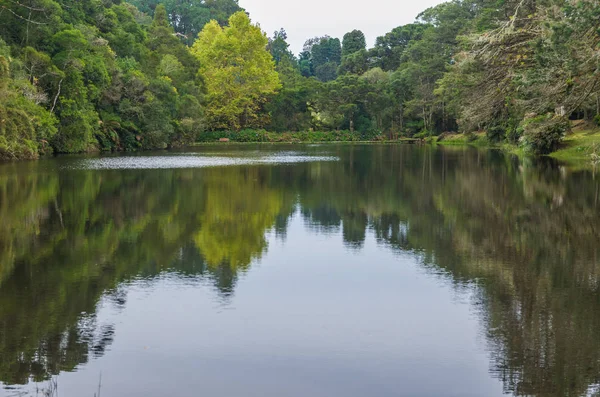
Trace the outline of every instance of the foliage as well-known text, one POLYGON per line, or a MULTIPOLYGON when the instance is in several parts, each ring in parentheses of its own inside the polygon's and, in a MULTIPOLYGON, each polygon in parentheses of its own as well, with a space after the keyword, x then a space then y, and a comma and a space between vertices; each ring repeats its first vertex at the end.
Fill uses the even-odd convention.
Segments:
POLYGON ((526 150, 536 154, 547 154, 557 149, 559 144, 565 135, 569 128, 569 121, 563 117, 555 116, 551 114, 526 118, 523 122, 523 135, 521 138, 521 143, 526 150))
POLYGON ((275 31, 273 37, 269 39, 267 47, 277 65, 281 62, 287 59, 295 61, 294 56, 289 49, 289 45, 286 40, 287 40, 287 33, 283 28, 278 31, 275 31))
POLYGON ((359 30, 354 30, 345 34, 343 38, 342 45, 342 57, 348 56, 362 50, 366 50, 366 41, 365 36, 363 32, 359 30))
POLYGON ((337 69, 341 62, 342 56, 342 49, 340 40, 336 38, 332 38, 328 36, 310 38, 305 44, 303 54, 301 54, 301 61, 305 59, 309 65, 310 75, 313 75, 321 81, 325 82, 333 80, 337 77, 337 69))
POLYGON ((368 51, 374 66, 379 67, 385 70, 396 70, 401 64, 404 51, 410 43, 420 40, 424 31, 428 26, 420 23, 414 23, 395 28, 390 32, 383 36, 377 38, 375 46, 368 51))
POLYGON ((196 1, 160 0, 132 0, 129 2, 145 13, 155 14, 156 8, 162 5, 165 11, 165 16, 172 25, 178 37, 182 39, 187 44, 191 45, 204 26, 211 20, 215 20, 222 26, 226 25, 229 16, 238 11, 244 11, 240 8, 237 0, 218 0, 196 1))
POLYGON ((453 108, 458 110, 456 116, 462 129, 466 131, 485 128, 498 139, 505 138, 513 142, 520 138, 527 149, 537 153, 546 153, 555 149, 568 127, 563 119, 581 114, 589 118, 598 113, 597 101, 600 84, 597 62, 591 60, 595 58, 598 35, 600 9, 590 2, 583 1, 572 4, 551 1, 539 2, 525 0, 518 3, 505 5, 504 14, 485 13, 480 18, 488 27, 484 33, 472 33, 465 36, 463 48, 466 50, 457 56, 457 62, 442 79, 444 86, 451 87, 460 105, 453 108), (502 125, 506 125, 506 134, 495 133, 502 125), (555 113, 558 117, 546 116, 548 112, 555 113), (543 116, 533 117, 529 114, 543 116))
POLYGON ((203 100, 202 83, 197 77, 198 64, 186 45, 179 39, 169 21, 169 15, 162 5, 153 6, 155 18, 150 21, 134 7, 119 1, 104 1, 76 2, 68 7, 56 0, 32 0, 26 3, 1 0, 0 20, 0 40, 1 54, 10 70, 9 74, 3 67, 1 106, 4 117, 2 148, 4 158, 31 158, 53 150, 57 152, 81 152, 95 150, 128 150, 158 148, 195 140, 195 136, 204 126, 201 105, 203 100))
MULTIPOLYGON (((46 100, 45 96, 40 93, 35 86, 31 85, 28 81, 21 78, 12 78, 11 73, 11 66, 8 58, 0 54, 0 159, 31 158, 37 158, 39 152, 48 151, 48 142, 56 133, 56 120, 53 115, 38 104, 46 100), (21 94, 24 90, 27 96, 21 94)), ((0 50, 7 51, 0 40, 0 50)))
POLYGON ((303 131, 291 132, 287 131, 279 132, 270 132, 263 130, 244 129, 240 131, 206 131, 199 135, 198 142, 217 142, 224 137, 232 142, 261 143, 305 143, 328 142, 356 142, 373 139, 369 136, 355 131, 353 132, 347 130, 325 131, 303 131))
POLYGON ((364 73, 368 70, 370 65, 368 53, 366 49, 361 49, 351 54, 344 56, 338 70, 338 75, 349 74, 353 74, 360 75, 364 73))
POLYGON ((43 152, 81 152, 97 150, 139 150, 183 145, 194 141, 204 130, 237 130, 262 127, 275 132, 318 130, 332 133, 340 129, 360 132, 376 139, 436 135, 448 132, 487 132, 488 142, 519 144, 538 154, 553 150, 562 139, 563 121, 554 126, 527 121, 534 115, 555 114, 558 118, 596 120, 600 117, 600 64, 597 50, 600 39, 600 6, 593 1, 521 0, 514 2, 452 0, 424 10, 413 23, 397 27, 377 39, 373 48, 367 49, 364 34, 355 28, 340 38, 321 36, 308 39, 298 57, 290 52, 285 29, 277 30, 269 40, 239 7, 237 0, 211 0, 184 2, 177 0, 132 0, 132 5, 118 1, 94 0, 66 5, 62 0, 0 1, 1 52, 11 72, 3 72, 3 158, 32 158, 43 152))
POLYGON ((262 109, 267 100, 281 86, 272 56, 266 49, 268 40, 258 26, 252 25, 248 16, 243 12, 238 12, 229 18, 229 26, 221 28, 214 20, 207 24, 200 34, 191 50, 200 62, 200 73, 206 85, 207 97, 206 115, 210 129, 238 129, 263 126, 267 118, 262 109))
POLYGON ((569 133, 561 144, 559 149, 551 154, 550 156, 568 164, 572 167, 581 167, 585 169, 589 169, 590 163, 597 164, 598 156, 600 152, 600 132, 597 128, 593 130, 585 130, 569 133))

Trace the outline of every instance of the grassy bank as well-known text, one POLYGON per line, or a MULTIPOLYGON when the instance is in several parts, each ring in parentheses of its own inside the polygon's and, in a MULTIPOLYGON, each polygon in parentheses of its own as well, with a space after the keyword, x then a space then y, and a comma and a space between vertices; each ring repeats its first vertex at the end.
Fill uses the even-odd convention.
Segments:
POLYGON ((564 162, 581 164, 584 163, 596 163, 600 158, 600 129, 595 129, 589 130, 576 131, 565 138, 561 145, 560 149, 550 154, 551 157, 564 162))
POLYGON ((445 146, 463 146, 467 145, 476 147, 487 148, 493 148, 500 149, 506 152, 519 156, 524 156, 525 154, 523 149, 515 145, 507 143, 493 143, 488 140, 485 132, 478 132, 480 133, 468 134, 443 134, 436 138, 432 143, 445 146))
MULTIPOLYGON (((493 148, 497 148, 520 156, 525 154, 522 148, 515 145, 505 143, 499 144, 490 142, 484 132, 472 134, 443 134, 439 136, 422 140, 410 138, 401 138, 397 140, 390 141, 383 135, 372 133, 351 132, 343 130, 337 131, 317 131, 287 132, 283 133, 260 130, 243 130, 238 132, 228 131, 207 132, 202 134, 196 144, 218 144, 220 139, 226 139, 234 143, 331 143, 418 143, 425 142, 438 145, 449 146, 469 146, 493 148)), ((564 139, 560 148, 548 156, 563 162, 576 165, 587 165, 600 160, 600 129, 576 130, 564 139)))
MULTIPOLYGON (((576 130, 565 137, 559 149, 549 154, 548 156, 565 163, 576 165, 589 165, 600 161, 600 129, 596 129, 576 130)), ((522 148, 508 143, 498 144, 490 143, 484 132, 476 134, 451 134, 443 135, 435 141, 435 144, 449 146, 454 146, 469 145, 479 147, 491 147, 501 149, 507 152, 519 155, 526 155, 522 148)))
POLYGON ((443 145, 447 146, 456 145, 469 145, 483 147, 487 147, 492 146, 488 140, 485 133, 481 132, 482 133, 466 134, 442 134, 434 140, 435 144, 443 145))

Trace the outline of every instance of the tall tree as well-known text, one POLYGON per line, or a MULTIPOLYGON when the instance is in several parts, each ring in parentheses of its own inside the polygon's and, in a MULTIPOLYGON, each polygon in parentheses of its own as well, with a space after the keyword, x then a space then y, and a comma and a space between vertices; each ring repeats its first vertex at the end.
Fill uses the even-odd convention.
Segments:
POLYGON ((343 38, 342 45, 342 56, 347 56, 355 53, 362 50, 366 50, 366 41, 365 36, 363 32, 359 30, 353 30, 353 31, 346 33, 343 38))
POLYGON ((205 81, 207 93, 207 106, 206 113, 210 129, 232 129, 236 130, 249 127, 260 127, 269 119, 262 109, 268 97, 276 92, 280 85, 273 58, 266 49, 268 42, 266 36, 257 25, 253 25, 245 12, 238 12, 231 16, 227 27, 221 28, 216 21, 212 21, 203 29, 193 47, 192 52, 200 62, 199 72, 205 81))
POLYGON ((269 39, 268 45, 268 49, 277 65, 281 62, 283 58, 293 59, 294 57, 292 53, 289 49, 289 45, 287 42, 287 33, 282 27, 279 31, 275 31, 273 37, 269 39))
POLYGON ((369 54, 372 59, 372 63, 376 66, 388 71, 397 69, 400 65, 404 51, 411 42, 420 39, 424 30, 429 26, 419 23, 414 23, 395 28, 390 32, 383 36, 377 37, 375 46, 369 50, 369 54))
POLYGON ((191 45, 201 30, 210 20, 214 19, 223 27, 229 18, 233 13, 244 10, 239 7, 238 0, 213 0, 193 1, 171 0, 131 0, 131 3, 135 5, 141 10, 151 14, 155 12, 159 4, 163 5, 170 21, 177 35, 187 43, 191 45))
POLYGON ((349 73, 352 74, 356 74, 360 75, 364 73, 368 70, 370 66, 369 61, 369 56, 367 50, 363 49, 349 55, 343 56, 341 64, 338 70, 338 74, 341 75, 349 73))
POLYGON ((311 46, 311 63, 316 77, 323 82, 334 80, 337 76, 337 69, 341 62, 341 44, 338 38, 323 37, 316 43, 311 46))

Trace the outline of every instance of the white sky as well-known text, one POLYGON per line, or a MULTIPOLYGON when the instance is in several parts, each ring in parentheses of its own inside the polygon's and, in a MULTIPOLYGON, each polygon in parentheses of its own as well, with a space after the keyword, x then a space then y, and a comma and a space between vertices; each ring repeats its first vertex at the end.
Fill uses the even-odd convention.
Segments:
POLYGON ((306 39, 317 36, 329 35, 333 37, 337 37, 341 40, 344 34, 354 29, 362 30, 366 36, 368 48, 372 47, 376 38, 390 31, 395 27, 413 22, 416 16, 427 8, 443 2, 443 0, 344 0, 239 0, 239 5, 248 11, 253 22, 258 22, 270 38, 274 31, 283 27, 287 32, 291 50, 297 55, 301 50, 306 39))

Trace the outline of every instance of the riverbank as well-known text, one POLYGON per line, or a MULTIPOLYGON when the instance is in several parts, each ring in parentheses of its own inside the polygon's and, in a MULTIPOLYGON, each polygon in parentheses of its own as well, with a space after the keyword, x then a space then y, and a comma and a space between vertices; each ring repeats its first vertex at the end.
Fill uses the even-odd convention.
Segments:
MULTIPOLYGON (((559 149, 547 155, 559 161, 574 165, 589 165, 600 161, 600 128, 594 128, 592 129, 576 129, 565 137, 561 144, 559 149)), ((522 149, 515 145, 506 143, 498 144, 490 143, 485 134, 486 133, 466 134, 449 134, 433 140, 432 143, 440 145, 451 146, 462 146, 466 145, 478 147, 498 148, 511 153, 519 155, 525 155, 522 149)))
MULTIPOLYGON (((382 135, 371 135, 347 131, 331 131, 325 132, 315 131, 278 133, 259 130, 245 130, 238 132, 219 131, 203 134, 200 140, 193 146, 214 145, 224 144, 218 140, 231 144, 245 144, 250 143, 273 144, 323 144, 327 143, 336 144, 342 143, 349 144, 393 144, 397 143, 416 144, 426 143, 427 144, 449 146, 468 146, 499 149, 522 157, 526 154, 523 149, 516 145, 507 143, 491 143, 484 132, 469 134, 443 134, 439 136, 424 139, 408 138, 399 138, 391 141, 382 135)), ((574 127, 573 131, 563 140, 559 149, 546 156, 572 165, 587 166, 600 160, 600 128, 574 127)))
POLYGON ((378 134, 366 134, 355 131, 342 130, 328 131, 309 131, 287 132, 272 132, 264 130, 245 129, 240 131, 208 131, 201 134, 198 138, 197 143, 213 143, 221 141, 243 143, 306 143, 329 142, 351 142, 380 141, 378 134))
POLYGON ((571 163, 581 163, 585 162, 598 163, 600 159, 600 129, 593 129, 591 130, 585 130, 577 131, 567 136, 562 143, 560 149, 550 154, 549 156, 558 160, 571 163))
POLYGON ((362 132, 345 130, 323 131, 272 132, 271 131, 246 129, 239 131, 211 131, 202 133, 194 144, 195 146, 209 144, 236 143, 256 143, 275 144, 279 143, 296 144, 335 143, 352 143, 356 144, 377 143, 425 143, 423 139, 401 137, 390 141, 387 136, 376 132, 362 132))

